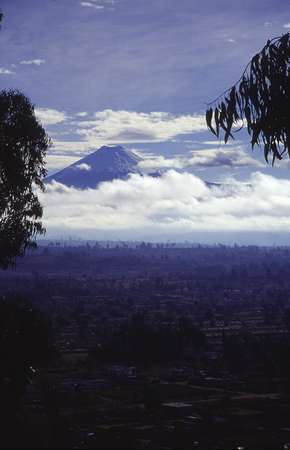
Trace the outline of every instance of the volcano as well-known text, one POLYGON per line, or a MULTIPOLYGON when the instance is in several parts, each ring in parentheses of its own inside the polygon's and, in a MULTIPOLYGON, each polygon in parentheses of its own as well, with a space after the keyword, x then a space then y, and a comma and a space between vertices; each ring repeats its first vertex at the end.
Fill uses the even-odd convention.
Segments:
POLYGON ((115 179, 126 179, 131 173, 139 173, 138 164, 142 159, 142 158, 133 152, 124 148, 121 146, 103 146, 97 150, 58 172, 46 178, 44 182, 49 183, 54 180, 68 186, 80 189, 95 188, 100 182, 107 181, 111 181, 115 179))

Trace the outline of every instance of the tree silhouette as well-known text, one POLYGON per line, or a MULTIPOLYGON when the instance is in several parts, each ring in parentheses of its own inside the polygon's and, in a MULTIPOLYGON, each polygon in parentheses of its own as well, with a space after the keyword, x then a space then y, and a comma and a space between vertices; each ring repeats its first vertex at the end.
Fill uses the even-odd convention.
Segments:
POLYGON ((237 83, 208 105, 206 113, 206 121, 209 128, 217 137, 223 136, 225 143, 228 141, 229 137, 233 138, 233 132, 240 131, 235 128, 246 123, 248 132, 251 138, 252 149, 255 145, 263 146, 266 162, 271 154, 273 165, 276 158, 281 159, 286 152, 290 157, 290 34, 286 33, 280 37, 269 40, 262 50, 251 59, 237 83))
POLYGON ((35 245, 35 235, 44 233, 44 229, 40 220, 42 216, 42 209, 35 191, 35 187, 43 189, 42 179, 46 173, 44 160, 50 141, 43 128, 35 117, 34 108, 27 97, 15 90, 4 91, 0 91, 0 267, 5 268, 14 263, 16 256, 22 255, 27 247, 35 245))
MULTIPOLYGON (((35 235, 45 233, 40 220, 42 216, 42 208, 35 193, 34 186, 43 189, 42 179, 46 174, 44 158, 50 141, 43 128, 35 117, 34 108, 29 99, 17 90, 1 91, 0 92, 0 268, 4 269, 15 262, 16 256, 22 255, 27 247, 35 245, 35 235)), ((0 8, 0 27, 3 19, 3 13, 0 8)))
POLYGON ((25 426, 24 418, 25 414, 21 406, 26 387, 38 371, 38 368, 46 365, 51 357, 53 352, 51 325, 48 319, 41 313, 28 301, 25 298, 17 296, 9 296, 5 297, 0 297, 0 357, 1 361, 0 376, 0 396, 1 400, 0 409, 1 432, 0 441, 1 448, 16 448, 30 446, 35 433, 28 435, 29 442, 25 442, 28 430, 25 426))
POLYGON ((25 386, 33 376, 35 365, 46 363, 52 351, 51 342, 51 331, 49 321, 24 297, 14 295, 6 297, 0 297, 0 355, 2 363, 0 373, 0 391, 4 384, 6 392, 17 398, 23 394, 25 386))

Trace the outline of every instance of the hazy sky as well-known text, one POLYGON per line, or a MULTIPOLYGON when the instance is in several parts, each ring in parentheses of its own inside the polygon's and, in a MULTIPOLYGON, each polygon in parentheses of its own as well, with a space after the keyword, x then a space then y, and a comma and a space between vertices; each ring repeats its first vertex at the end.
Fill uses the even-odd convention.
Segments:
POLYGON ((289 178, 289 165, 287 161, 273 169, 265 164, 258 150, 252 153, 245 134, 237 137, 237 141, 226 146, 216 141, 206 129, 204 121, 206 102, 214 98, 237 80, 251 56, 263 46, 267 40, 290 30, 290 3, 284 0, 257 0, 238 2, 230 0, 212 1, 180 0, 2 0, 1 5, 4 15, 1 37, 0 83, 2 88, 16 88, 27 94, 35 105, 38 116, 46 128, 54 143, 48 154, 48 168, 50 172, 56 171, 105 144, 122 144, 128 148, 138 150, 149 155, 152 168, 182 169, 203 180, 215 181, 230 178, 246 180, 258 171, 277 178, 289 178))

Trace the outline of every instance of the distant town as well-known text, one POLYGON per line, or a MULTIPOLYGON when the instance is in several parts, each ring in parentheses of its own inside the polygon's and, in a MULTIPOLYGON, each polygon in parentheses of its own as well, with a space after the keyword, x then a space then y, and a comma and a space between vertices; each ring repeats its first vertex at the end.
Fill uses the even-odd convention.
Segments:
POLYGON ((0 296, 20 294, 31 300, 33 307, 41 312, 50 330, 50 341, 53 351, 41 365, 32 369, 36 372, 23 397, 22 412, 31 448, 124 448, 267 449, 290 448, 289 402, 290 394, 290 247, 233 246, 166 243, 166 244, 78 241, 44 242, 17 261, 16 269, 0 272, 0 296))

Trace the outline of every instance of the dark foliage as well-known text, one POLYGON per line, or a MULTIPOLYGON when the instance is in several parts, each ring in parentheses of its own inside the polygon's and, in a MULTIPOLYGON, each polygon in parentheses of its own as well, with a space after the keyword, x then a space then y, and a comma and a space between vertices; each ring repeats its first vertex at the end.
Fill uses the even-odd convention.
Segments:
POLYGON ((248 331, 244 331, 234 335, 224 336, 223 343, 224 358, 227 365, 231 370, 243 373, 249 370, 249 368, 256 369, 258 367, 263 370, 265 374, 279 376, 283 375, 288 377, 290 372, 290 363, 289 358, 290 344, 289 335, 285 335, 281 337, 277 336, 258 336, 248 331))
POLYGON ((50 142, 42 126, 36 119, 33 106, 27 97, 17 91, 0 91, 0 267, 5 268, 14 262, 16 256, 22 255, 27 247, 35 245, 34 238, 39 233, 44 233, 44 229, 40 220, 42 216, 42 209, 33 186, 43 189, 42 179, 46 174, 44 158, 50 142))
POLYGON ((204 334, 192 324, 191 320, 184 318, 180 318, 178 322, 174 324, 168 325, 153 326, 144 320, 144 316, 136 314, 128 323, 123 325, 119 331, 113 336, 108 345, 96 352, 96 356, 101 360, 109 361, 111 360, 133 362, 140 362, 150 364, 158 362, 170 362, 184 357, 184 352, 187 347, 191 349, 193 359, 199 351, 205 347, 206 341, 204 334))
POLYGON ((4 297, 0 298, 0 357, 1 361, 0 380, 0 384, 1 390, 4 386, 7 394, 8 390, 16 399, 22 394, 26 385, 35 373, 35 365, 44 364, 51 353, 51 334, 49 322, 26 300, 18 296, 16 297, 4 297))
POLYGON ((269 40, 263 49, 252 58, 238 82, 210 104, 206 112, 206 121, 209 128, 217 137, 223 136, 225 143, 228 141, 229 137, 233 138, 233 132, 242 123, 246 123, 248 132, 251 138, 252 149, 255 145, 263 146, 266 162, 271 154, 273 164, 276 158, 282 159, 283 154, 287 152, 290 157, 290 34, 288 33, 280 37, 269 40))
POLYGON ((1 362, 0 371, 0 395, 1 399, 0 414, 1 427, 0 448, 18 448, 29 447, 33 441, 33 435, 27 427, 25 415, 23 409, 22 400, 27 384, 31 382, 33 377, 37 374, 39 366, 43 367, 48 361, 52 354, 51 327, 49 322, 28 301, 21 297, 16 296, 14 297, 0 297, 0 358, 1 362), (25 441, 29 442, 28 446, 25 441))

